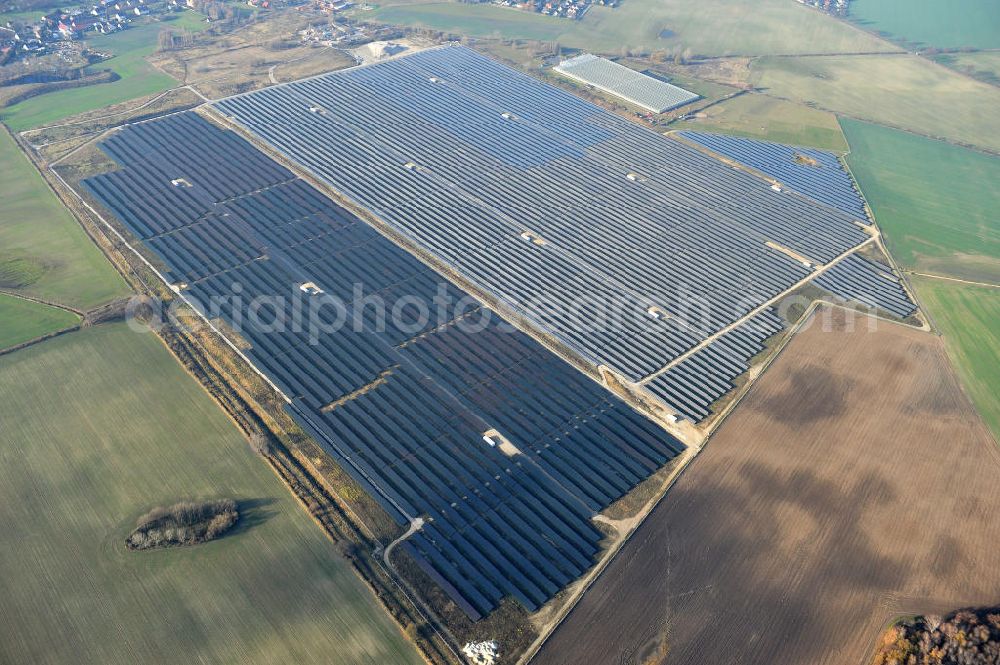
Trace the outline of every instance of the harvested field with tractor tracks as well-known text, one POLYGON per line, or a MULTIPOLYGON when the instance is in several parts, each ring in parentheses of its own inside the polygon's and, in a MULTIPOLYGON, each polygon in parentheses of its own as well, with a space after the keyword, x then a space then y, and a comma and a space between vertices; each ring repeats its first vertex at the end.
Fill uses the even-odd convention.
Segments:
POLYGON ((539 665, 574 663, 705 663, 857 665, 870 658, 882 629, 896 618, 996 602, 1000 581, 1000 481, 1000 450, 960 386, 939 337, 880 320, 874 333, 863 316, 849 333, 840 309, 819 311, 790 344, 572 612, 533 661, 539 665))

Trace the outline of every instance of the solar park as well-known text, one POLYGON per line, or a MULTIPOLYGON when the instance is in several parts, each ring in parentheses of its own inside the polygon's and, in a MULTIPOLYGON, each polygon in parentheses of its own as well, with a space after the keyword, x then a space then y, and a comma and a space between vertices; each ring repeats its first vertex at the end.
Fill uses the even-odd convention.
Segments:
MULTIPOLYGON (((595 368, 603 368, 633 385, 651 381, 676 359, 810 277, 816 270, 870 239, 867 216, 840 209, 788 187, 782 188, 680 141, 664 137, 463 47, 448 46, 229 98, 214 105, 221 113, 391 228, 404 239, 562 345, 566 353, 595 368)), ((684 418, 682 406, 673 401, 665 407, 684 418)))
MULTIPOLYGON (((868 219, 866 204, 838 156, 832 152, 718 134, 684 131, 678 135, 728 159, 733 160, 774 180, 782 187, 789 187, 806 196, 859 218, 868 219)), ((815 285, 846 301, 881 310, 903 320, 914 313, 917 307, 890 266, 853 254, 846 257, 813 281, 815 285)))
POLYGON ((225 302, 218 313, 252 345, 246 355, 285 393, 289 411, 402 526, 421 516, 427 523, 404 544, 472 618, 490 612, 503 596, 512 595, 533 610, 590 567, 602 536, 589 519, 676 455, 684 446, 593 381, 478 305, 447 311, 416 329, 406 317, 382 330, 370 320, 357 321, 310 341, 307 333, 271 326, 282 314, 292 320, 292 301, 280 303, 290 311, 251 312, 252 301, 297 292, 308 282, 350 303, 355 283, 363 285, 366 296, 432 298, 441 287, 461 303, 463 295, 427 267, 235 135, 190 112, 129 127, 104 141, 101 148, 120 165, 118 170, 86 180, 86 187, 162 260, 171 283, 187 285, 183 293, 194 303, 225 302), (497 432, 517 450, 484 442, 487 432, 497 432), (462 320, 476 324, 471 332, 459 325, 462 320))
POLYGON ((684 444, 536 340, 544 336, 565 357, 614 374, 683 418, 699 423, 784 323, 769 303, 821 272, 831 291, 903 307, 883 269, 850 253, 871 237, 866 217, 805 190, 779 186, 676 139, 661 136, 462 47, 447 46, 216 101, 215 110, 404 239, 409 252, 239 136, 191 111, 128 126, 99 144, 119 169, 83 181, 90 193, 122 222, 163 265, 163 277, 208 318, 220 317, 243 337, 245 355, 285 396, 288 411, 401 526, 423 524, 401 545, 473 620, 491 612, 508 595, 534 611, 593 565, 603 536, 591 519, 683 451, 684 444), (327 296, 347 305, 347 325, 337 326, 335 308, 318 308, 324 335, 280 324, 297 318, 291 294, 321 304, 327 296), (444 294, 446 303, 425 320, 411 307, 389 321, 363 305, 369 296, 430 304, 444 294), (483 303, 483 294, 527 326, 519 331, 483 303), (445 265, 448 279, 428 265, 445 265))
POLYGON ((844 169, 837 154, 827 151, 797 147, 746 138, 699 132, 683 131, 679 135, 719 154, 759 171, 773 178, 803 194, 862 220, 868 219, 864 200, 858 192, 850 176, 844 169))
POLYGON ((784 328, 783 320, 772 308, 768 308, 654 377, 645 384, 647 390, 667 403, 673 405, 682 416, 694 422, 700 422, 710 415, 715 402, 735 388, 734 379, 749 370, 751 359, 764 349, 764 342, 784 328))
POLYGON ((889 266, 855 255, 849 256, 814 281, 816 285, 847 301, 856 302, 886 311, 899 318, 905 319, 917 309, 901 282, 889 266))

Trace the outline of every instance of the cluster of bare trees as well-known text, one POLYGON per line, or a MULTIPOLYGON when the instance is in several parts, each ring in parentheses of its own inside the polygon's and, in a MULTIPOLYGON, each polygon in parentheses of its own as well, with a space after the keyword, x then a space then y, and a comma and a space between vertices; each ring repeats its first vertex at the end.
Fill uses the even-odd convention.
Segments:
POLYGON ((694 58, 694 54, 691 48, 678 45, 671 49, 663 49, 655 51, 649 54, 650 59, 654 62, 663 63, 670 61, 678 65, 683 65, 691 63, 694 58))
MULTIPOLYGON (((43 56, 30 61, 22 60, 13 60, 3 66, 0 70, 0 86, 15 85, 34 83, 46 83, 52 81, 75 79, 80 77, 81 73, 78 67, 57 57, 43 56)), ((11 49, 10 53, 14 53, 16 49, 11 49)))
POLYGON ((250 435, 249 440, 251 447, 255 453, 261 456, 266 457, 271 454, 272 448, 270 438, 266 434, 259 431, 255 431, 250 435))
POLYGON ((175 30, 171 28, 164 28, 159 31, 158 36, 158 50, 164 51, 191 46, 194 40, 194 34, 190 31, 185 29, 179 30, 175 30))
POLYGON ((131 311, 134 312, 140 307, 144 305, 144 299, 137 297, 121 297, 107 304, 94 309, 86 313, 83 324, 85 326, 91 326, 116 321, 125 320, 131 311))
POLYGON ((198 12, 208 16, 213 22, 218 21, 227 21, 235 24, 240 22, 246 16, 246 12, 239 7, 233 4, 229 4, 216 0, 194 0, 193 9, 198 12))
POLYGON ((896 625, 886 633, 881 647, 874 660, 874 665, 938 665, 945 663, 960 665, 974 665, 1000 663, 1000 607, 977 610, 960 610, 946 617, 922 616, 896 625))
POLYGON ((181 502, 172 506, 155 508, 138 519, 136 528, 126 540, 126 545, 129 549, 140 550, 179 545, 191 545, 209 541, 221 536, 235 525, 239 517, 237 503, 230 499, 201 502, 181 502))

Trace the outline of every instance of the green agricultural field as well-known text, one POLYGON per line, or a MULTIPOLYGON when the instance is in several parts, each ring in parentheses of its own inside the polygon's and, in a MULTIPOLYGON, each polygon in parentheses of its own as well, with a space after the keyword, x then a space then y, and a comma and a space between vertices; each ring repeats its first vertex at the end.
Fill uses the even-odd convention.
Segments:
POLYGON ((135 333, 124 323, 84 329, 0 358, 0 546, 0 663, 94 663, 394 663, 418 665, 422 661, 368 589, 219 408, 151 333, 135 333), (230 497, 241 502, 243 524, 220 540, 192 547, 142 552, 126 552, 123 542, 138 517, 152 507, 182 500, 230 497))
POLYGON ((33 22, 38 20, 46 11, 40 9, 35 11, 4 11, 0 12, 0 25, 6 25, 7 21, 26 22, 33 22))
POLYGON ((876 31, 892 39, 920 47, 955 48, 963 47, 986 48, 1000 48, 1000 4, 995 0, 858 0, 852 0, 850 6, 851 19, 866 29, 876 31))
POLYGON ((936 62, 976 78, 990 82, 996 85, 1000 85, 1000 51, 991 51, 987 52, 957 53, 941 54, 933 58, 936 62))
POLYGON ((88 309, 129 293, 125 283, 50 189, 8 133, 0 129, 0 271, 0 288, 16 291, 80 309, 88 309))
POLYGON ((845 56, 802 58, 763 58, 754 62, 751 68, 751 82, 769 95, 805 103, 814 103, 820 108, 840 114, 914 131, 926 135, 1000 152, 1000 88, 965 77, 924 58, 905 56, 845 56))
POLYGON ((499 37, 549 41, 556 41, 569 36, 566 23, 556 18, 544 16, 534 16, 525 12, 519 12, 491 5, 475 5, 452 2, 433 3, 406 3, 398 5, 385 5, 363 16, 385 23, 423 27, 479 37, 499 37))
POLYGON ((118 33, 88 39, 88 46, 96 51, 113 53, 115 57, 93 66, 98 69, 111 68, 121 77, 114 82, 56 91, 31 98, 2 110, 2 119, 14 132, 55 123, 70 116, 160 92, 178 85, 176 80, 152 67, 145 59, 157 49, 159 31, 165 29, 197 31, 207 27, 202 16, 193 12, 184 12, 171 21, 159 21, 146 24, 118 33))
POLYGON ((892 254, 902 266, 919 271, 981 281, 1000 283, 1000 187, 1000 158, 945 143, 866 123, 843 119, 841 123, 851 148, 847 160, 874 212, 892 254))
POLYGON ((7 21, 15 21, 34 22, 38 20, 45 14, 61 7, 66 7, 65 3, 61 5, 57 0, 42 2, 35 1, 31 2, 8 1, 0 3, 0 25, 5 25, 7 21))
POLYGON ((74 325, 79 321, 79 317, 71 312, 54 307, 28 301, 0 293, 0 349, 4 349, 74 325))
MULTIPOLYGON (((668 71, 658 73, 654 70, 649 70, 671 83, 699 95, 703 99, 700 101, 708 101, 717 100, 731 94, 735 91, 733 87, 668 71)), ((635 67, 635 69, 643 69, 640 67, 635 67)))
POLYGON ((846 53, 897 50, 894 46, 846 23, 786 0, 626 0, 616 9, 594 6, 582 20, 576 21, 545 16, 496 6, 460 3, 389 0, 374 11, 360 14, 361 18, 402 25, 413 25, 473 36, 555 41, 564 46, 609 54, 619 54, 623 48, 649 51, 679 47, 688 48, 700 55, 823 53, 846 53))
POLYGON ((848 146, 835 115, 805 106, 757 94, 744 94, 703 110, 705 116, 671 124, 670 129, 718 132, 801 146, 806 146, 846 153, 848 146))
POLYGON ((943 333, 949 353, 962 378, 967 391, 986 422, 1000 442, 1000 400, 996 399, 1000 391, 1000 288, 977 287, 938 279, 914 277, 912 281, 919 297, 943 333))

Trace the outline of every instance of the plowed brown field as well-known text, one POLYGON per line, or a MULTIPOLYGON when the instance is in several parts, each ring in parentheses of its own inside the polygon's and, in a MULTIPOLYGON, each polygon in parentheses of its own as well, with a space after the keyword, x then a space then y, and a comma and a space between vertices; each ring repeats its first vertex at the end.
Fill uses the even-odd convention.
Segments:
POLYGON ((680 665, 756 664, 765 665, 861 665, 869 658, 881 628, 895 617, 1000 601, 1000 450, 962 391, 938 337, 880 321, 878 332, 869 332, 866 323, 847 333, 838 310, 832 332, 817 324, 798 334, 542 649, 534 664, 670 663, 680 665))

